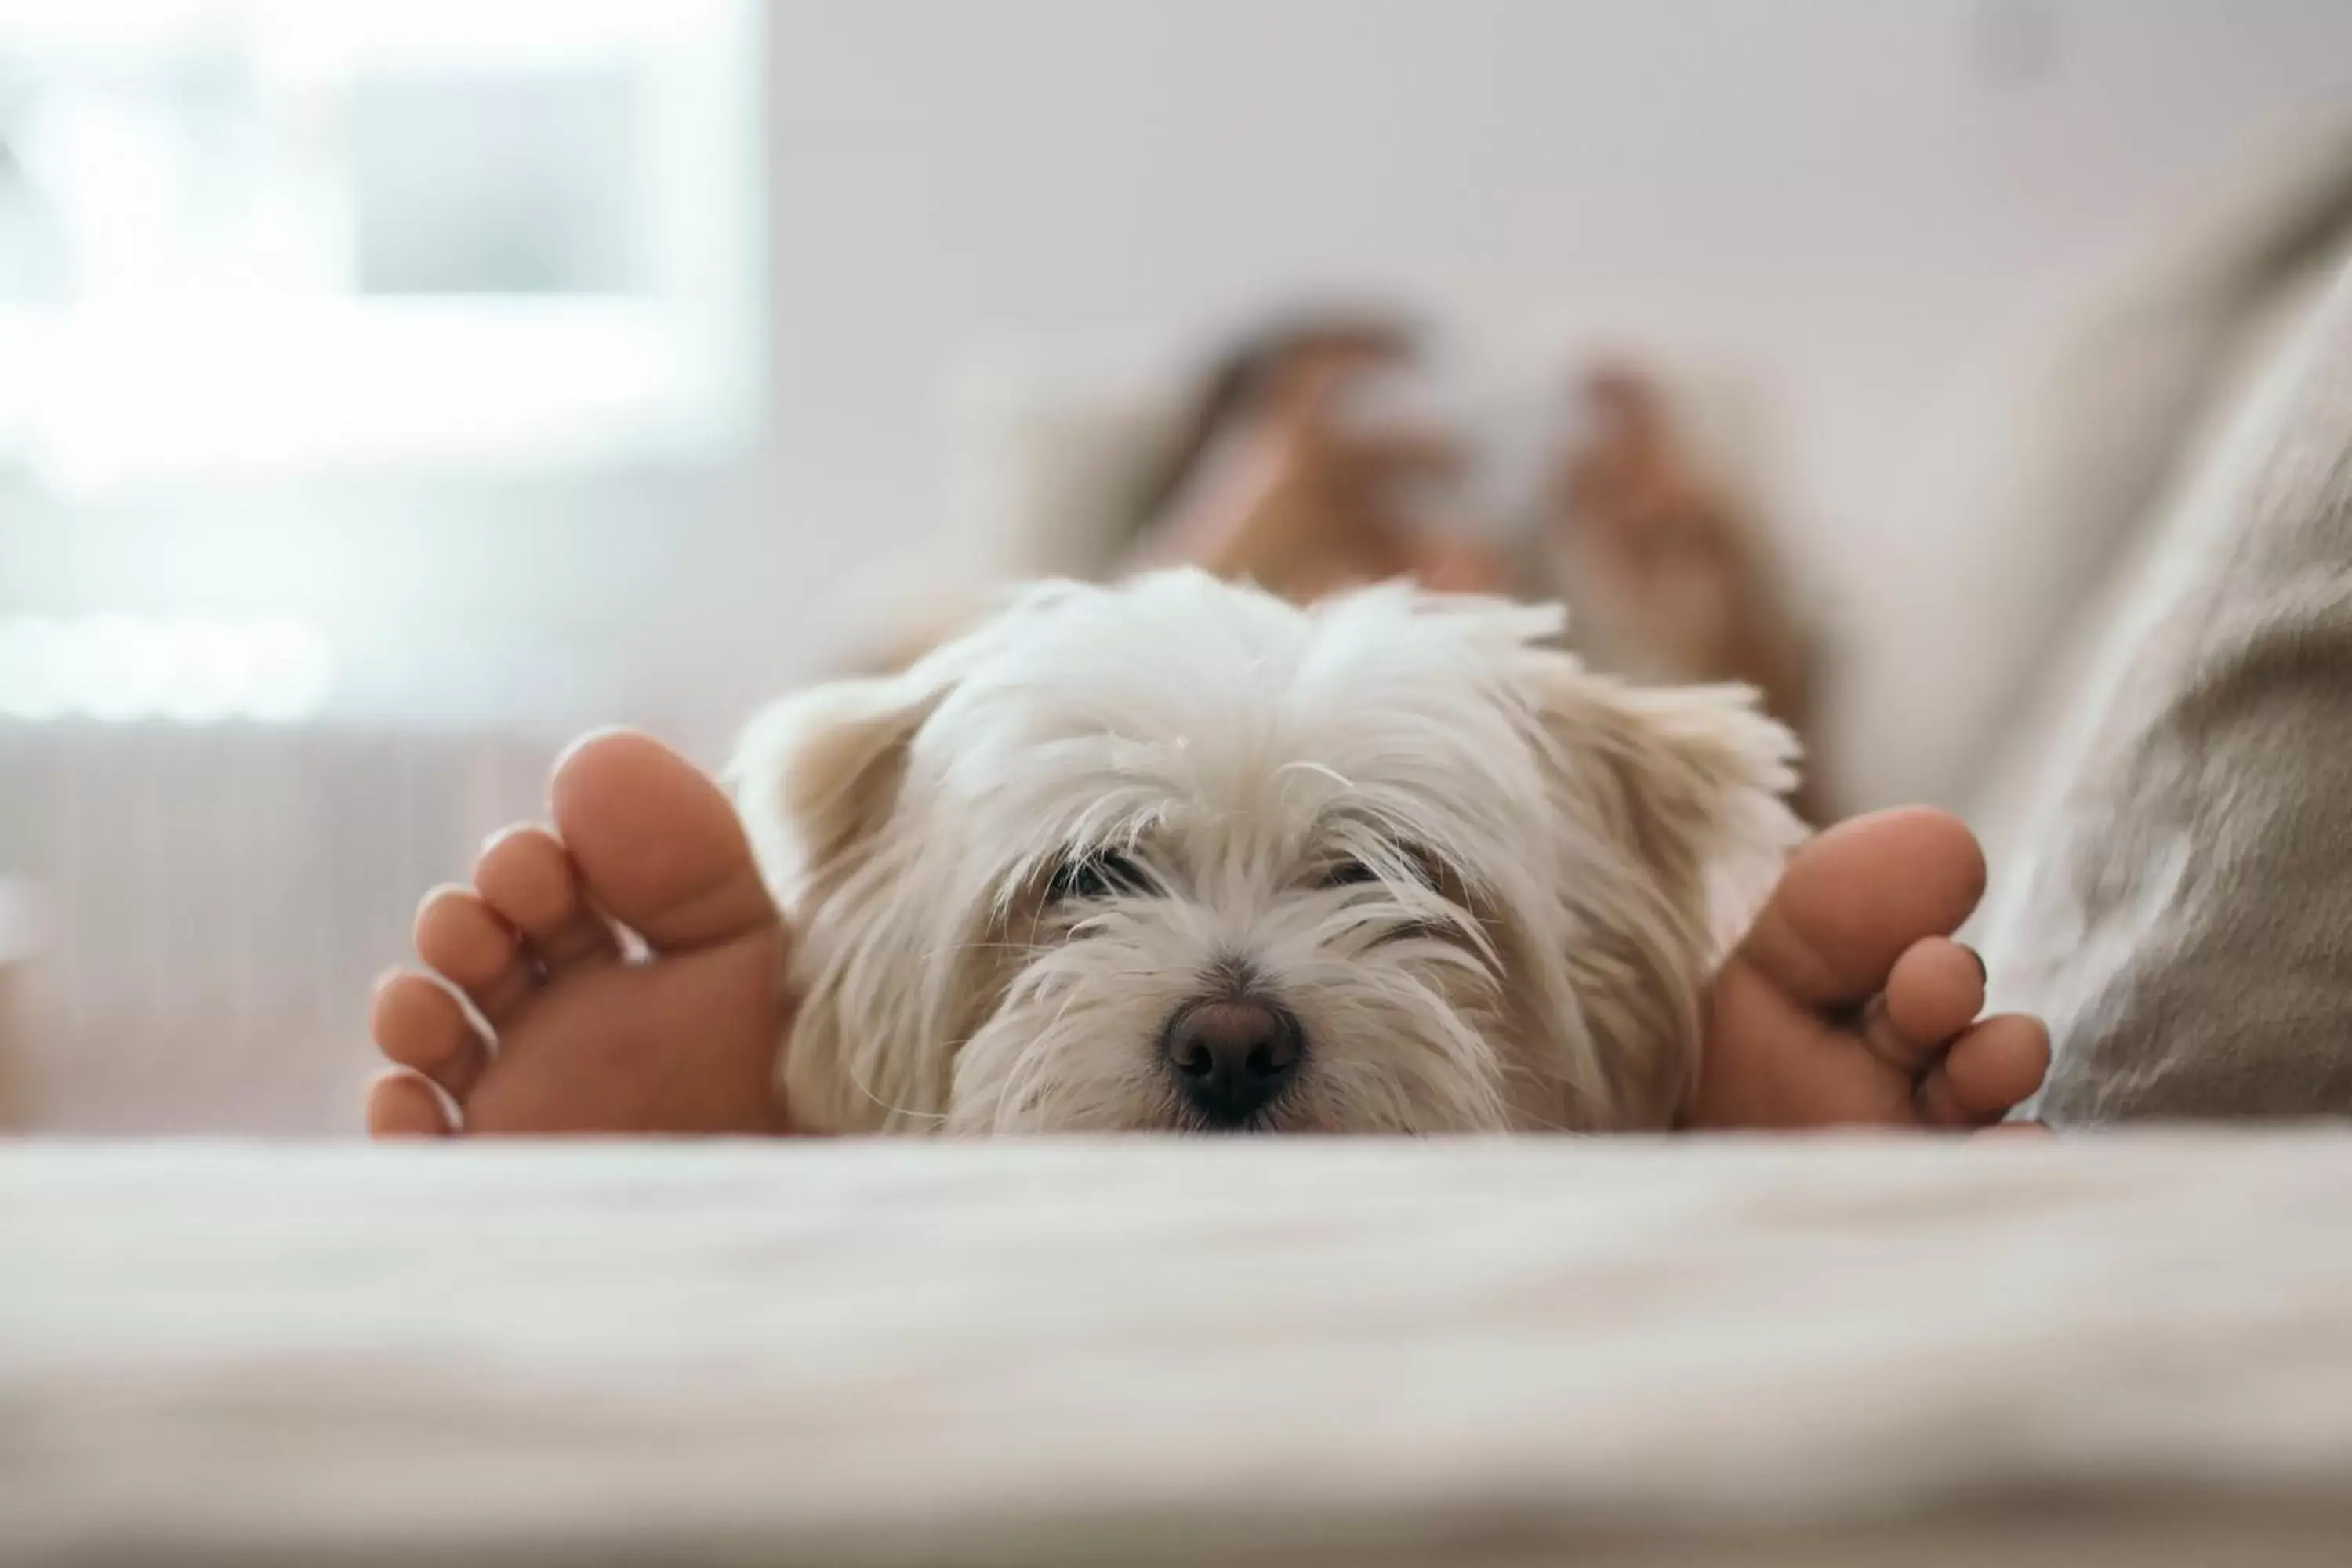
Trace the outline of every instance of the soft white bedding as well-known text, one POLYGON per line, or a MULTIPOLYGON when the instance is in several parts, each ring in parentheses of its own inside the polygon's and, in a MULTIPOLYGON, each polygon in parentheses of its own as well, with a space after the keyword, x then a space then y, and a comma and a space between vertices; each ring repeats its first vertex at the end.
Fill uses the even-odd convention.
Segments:
POLYGON ((0 1562, 65 1562, 1601 1563, 2352 1562, 2352 1134, 1979 1142, 1541 1142, 427 1148, 20 1145, 0 1153, 0 1562))

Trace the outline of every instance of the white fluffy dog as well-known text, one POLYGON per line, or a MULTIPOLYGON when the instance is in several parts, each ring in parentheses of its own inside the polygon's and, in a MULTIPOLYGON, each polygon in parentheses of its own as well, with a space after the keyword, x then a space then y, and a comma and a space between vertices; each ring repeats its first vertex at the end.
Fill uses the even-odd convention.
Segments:
POLYGON ((1798 831, 1784 805, 1795 742, 1738 689, 1636 689, 1591 673, 1553 645, 1559 611, 1381 586, 1302 610, 1259 591, 1179 571, 1109 587, 1045 584, 900 677, 830 685, 781 703, 753 724, 734 769, 739 802, 772 888, 801 935, 793 976, 800 1007, 779 1075, 798 1120, 824 1131, 991 1132, 1136 1130, 1391 1132, 1664 1128, 1695 1075, 1701 991, 1731 924, 1748 914, 1798 831))

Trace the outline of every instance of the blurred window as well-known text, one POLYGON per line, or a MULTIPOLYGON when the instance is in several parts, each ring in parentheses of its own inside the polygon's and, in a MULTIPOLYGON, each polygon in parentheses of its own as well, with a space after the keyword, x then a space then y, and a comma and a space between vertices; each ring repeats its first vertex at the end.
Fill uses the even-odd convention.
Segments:
POLYGON ((761 46, 753 0, 0 0, 0 463, 68 492, 164 479, 305 473, 410 464, 524 468, 704 455, 741 437, 756 413, 761 46))

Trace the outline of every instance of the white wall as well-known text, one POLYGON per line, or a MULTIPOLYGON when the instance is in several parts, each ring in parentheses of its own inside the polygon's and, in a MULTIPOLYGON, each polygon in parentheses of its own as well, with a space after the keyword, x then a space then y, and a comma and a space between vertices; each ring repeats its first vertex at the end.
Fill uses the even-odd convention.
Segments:
POLYGON ((1121 332, 1212 322, 1276 289, 1328 282, 1376 286, 1492 332, 1612 318, 1788 358, 1792 368, 1883 377, 1880 395, 1916 391, 2058 261, 2123 237, 2297 102, 2352 95, 2352 9, 2326 0, 2247 4, 2061 3, 1646 0, 996 0, 979 5, 817 2, 776 9, 776 340, 787 441, 810 497, 895 525, 925 507, 923 400, 940 363, 978 334, 1121 332), (2046 15, 2053 58, 2032 80, 1990 68, 1988 16, 2046 15))
MULTIPOLYGON (((978 349, 1010 339, 1060 346, 1165 345, 1267 297, 1327 283, 1396 295, 1490 341, 1576 341, 1600 323, 1755 370, 1781 395, 1795 525, 1868 637, 1895 628, 1868 617, 1887 573, 1932 581, 1942 542, 1907 539, 1888 498, 1888 459, 1913 410, 2051 279, 2129 240, 2298 105, 2352 101, 2352 8, 2335 0, 788 0, 772 9, 773 447, 740 473, 492 491, 209 498, 199 509, 135 510, 71 527, 21 501, 0 529, 0 595, 14 603, 162 605, 187 599, 324 605, 358 649, 347 701, 568 725, 598 714, 662 717, 700 736, 806 659, 810 616, 852 564, 915 541, 938 511, 947 447, 942 379, 978 349)), ((1921 784, 1898 767, 1874 774, 1873 792, 1921 784)))

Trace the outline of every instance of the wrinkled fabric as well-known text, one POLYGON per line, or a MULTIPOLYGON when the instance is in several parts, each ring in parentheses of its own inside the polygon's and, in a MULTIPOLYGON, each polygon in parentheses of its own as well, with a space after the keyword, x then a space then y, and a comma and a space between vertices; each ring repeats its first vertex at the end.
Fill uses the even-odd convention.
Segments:
POLYGON ((1858 1568, 2001 1563, 2090 1568, 2341 1568, 2352 1556, 2352 1133, 2200 1131, 2074 1138, 855 1141, 289 1146, 153 1143, 0 1148, 0 1564, 750 1564, 1218 1568, 1858 1568))
POLYGON ((2040 1011, 2052 1025, 2055 1060, 2037 1110, 2056 1124, 2169 1118, 2352 1114, 2352 273, 2344 274, 2253 399, 2178 522, 2180 534, 2112 660, 2112 689, 2037 831, 2019 906, 1987 942, 2001 981, 1998 1002, 2040 1011))

